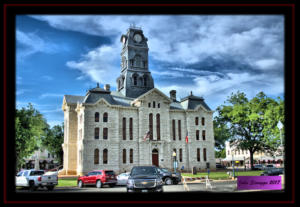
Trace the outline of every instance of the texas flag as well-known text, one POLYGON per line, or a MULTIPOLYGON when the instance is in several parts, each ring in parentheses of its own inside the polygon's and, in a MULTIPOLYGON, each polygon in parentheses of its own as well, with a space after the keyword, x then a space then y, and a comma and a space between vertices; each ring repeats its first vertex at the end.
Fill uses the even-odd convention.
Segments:
POLYGON ((187 131, 185 140, 186 142, 187 144, 188 142, 188 131, 187 131))

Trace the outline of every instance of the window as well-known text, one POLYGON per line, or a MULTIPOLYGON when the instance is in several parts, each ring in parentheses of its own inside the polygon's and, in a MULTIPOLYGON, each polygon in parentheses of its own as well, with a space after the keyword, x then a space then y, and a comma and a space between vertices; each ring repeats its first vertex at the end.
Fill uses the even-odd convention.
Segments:
POLYGON ((205 119, 206 118, 202 117, 202 126, 206 125, 205 124, 205 119))
POLYGON ((203 152, 204 161, 207 161, 206 152, 206 147, 205 149, 204 147, 203 152))
POLYGON ((175 120, 172 120, 172 134, 173 140, 176 140, 176 136, 175 125, 175 120))
POLYGON ((156 114, 156 124, 157 136, 157 140, 160 140, 160 114, 156 114))
POLYGON ((200 162, 200 148, 197 148, 197 161, 200 162))
POLYGON ((95 114, 95 122, 99 122, 99 113, 97 111, 95 114))
POLYGON ((97 139, 99 139, 99 128, 97 128, 99 127, 95 128, 94 134, 94 138, 97 139))
POLYGON ((157 107, 160 108, 160 103, 158 103, 157 107))
POLYGON ((126 149, 123 149, 123 164, 126 164, 126 149))
POLYGON ((133 118, 130 118, 129 127, 129 132, 130 140, 133 140, 133 118))
POLYGON ((108 113, 106 111, 103 115, 103 122, 108 122, 108 113))
POLYGON ((180 141, 181 139, 181 120, 178 120, 178 137, 180 141))
POLYGON ((180 147, 179 152, 179 162, 182 162, 182 149, 180 147))
POLYGON ((230 150, 228 150, 228 155, 230 155, 230 150))
POLYGON ((108 139, 108 128, 104 128, 103 131, 103 139, 106 140, 108 139))
POLYGON ((80 124, 82 124, 82 113, 80 116, 80 124))
POLYGON ((108 162, 108 151, 109 150, 105 149, 103 151, 103 164, 107 164, 108 162))
POLYGON ((147 86, 147 77, 145 75, 143 79, 144 79, 144 86, 147 86))
POLYGON ((122 124, 122 130, 123 140, 126 140, 126 119, 124 116, 122 124))
POLYGON ((150 136, 150 140, 153 140, 153 115, 151 112, 149 115, 149 126, 150 136))
POLYGON ((148 107, 151 108, 151 103, 148 103, 148 107))
POLYGON ((133 163, 133 149, 130 149, 130 163, 133 163))
POLYGON ((202 131, 202 136, 203 140, 206 140, 205 130, 202 131))
POLYGON ((134 83, 135 87, 137 84, 137 77, 135 76, 133 77, 134 83))
POLYGON ((195 125, 198 125, 199 120, 198 117, 195 117, 195 125))
POLYGON ((199 140, 199 130, 196 130, 196 140, 199 140))
POLYGON ((153 108, 155 108, 155 101, 153 101, 153 108))
POLYGON ((99 164, 99 151, 100 150, 96 149, 94 151, 94 164, 99 164))
POLYGON ((238 155, 240 155, 240 150, 238 150, 238 155))

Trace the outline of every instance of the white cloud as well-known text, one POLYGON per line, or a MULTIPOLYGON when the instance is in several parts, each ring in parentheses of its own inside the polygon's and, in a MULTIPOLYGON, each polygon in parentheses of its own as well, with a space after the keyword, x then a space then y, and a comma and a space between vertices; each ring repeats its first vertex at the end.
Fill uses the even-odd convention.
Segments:
POLYGON ((58 98, 56 97, 61 98, 65 95, 64 94, 50 93, 45 93, 41 95, 40 94, 39 99, 52 98, 53 97, 58 98))

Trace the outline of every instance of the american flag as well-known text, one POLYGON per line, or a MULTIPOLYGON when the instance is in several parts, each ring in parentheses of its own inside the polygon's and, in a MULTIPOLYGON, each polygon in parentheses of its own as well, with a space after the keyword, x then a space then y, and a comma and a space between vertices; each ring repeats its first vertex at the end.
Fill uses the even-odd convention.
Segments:
POLYGON ((144 139, 145 142, 146 140, 146 139, 150 137, 150 131, 149 131, 145 134, 144 139))
POLYGON ((186 142, 187 144, 188 142, 188 131, 187 131, 185 140, 186 142))

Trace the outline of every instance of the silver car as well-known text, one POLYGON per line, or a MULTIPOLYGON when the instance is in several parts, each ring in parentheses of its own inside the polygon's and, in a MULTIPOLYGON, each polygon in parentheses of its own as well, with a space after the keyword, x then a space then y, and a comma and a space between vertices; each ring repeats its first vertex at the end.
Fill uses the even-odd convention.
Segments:
POLYGON ((117 176, 117 185, 126 185, 127 183, 128 177, 129 179, 130 172, 125 172, 127 173, 122 173, 117 176))

